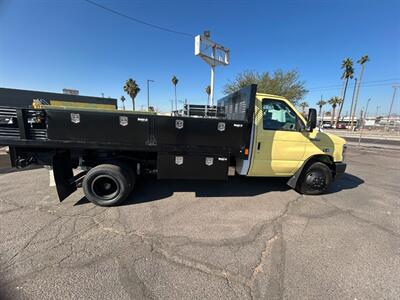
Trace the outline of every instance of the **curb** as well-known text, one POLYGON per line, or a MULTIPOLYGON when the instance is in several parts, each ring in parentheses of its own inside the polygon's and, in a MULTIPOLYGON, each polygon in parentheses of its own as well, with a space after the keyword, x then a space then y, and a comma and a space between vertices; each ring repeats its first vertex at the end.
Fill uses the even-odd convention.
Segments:
MULTIPOLYGON (((363 137, 361 140, 361 144, 365 143, 367 144, 386 145, 395 146, 399 146, 400 148, 400 140, 390 140, 378 139, 363 137)), ((359 139, 358 137, 341 137, 343 138, 348 142, 358 143, 359 139)))

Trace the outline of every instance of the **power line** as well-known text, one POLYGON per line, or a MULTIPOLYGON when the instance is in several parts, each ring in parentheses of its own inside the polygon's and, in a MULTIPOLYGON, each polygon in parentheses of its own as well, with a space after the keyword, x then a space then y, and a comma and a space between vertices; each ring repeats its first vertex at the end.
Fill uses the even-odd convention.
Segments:
POLYGON ((125 14, 110 8, 102 5, 94 1, 90 0, 82 0, 90 4, 102 9, 111 13, 130 20, 153 28, 171 33, 187 36, 192 37, 196 36, 195 35, 188 33, 180 31, 178 31, 164 27, 150 23, 125 14))
MULTIPOLYGON (((365 84, 381 83, 391 81, 389 82, 397 81, 400 79, 398 78, 393 78, 389 79, 377 80, 370 81, 366 81, 361 84, 363 86, 365 86, 365 84)), ((334 84, 336 85, 331 85, 316 87, 310 88, 310 90, 318 90, 329 89, 338 88, 342 86, 342 84, 334 84)), ((389 85, 393 83, 387 83, 389 85)))
MULTIPOLYGON (((386 86, 391 85, 394 83, 392 82, 389 82, 385 83, 377 83, 367 84, 363 83, 362 82, 361 87, 369 87, 382 86, 386 86)), ((332 90, 337 89, 341 86, 336 86, 338 87, 334 87, 328 88, 330 87, 315 89, 308 89, 311 91, 315 91, 332 90)))
MULTIPOLYGON (((363 83, 362 82, 361 87, 366 88, 371 87, 388 86, 393 84, 393 80, 392 82, 382 83, 375 83, 367 84, 363 83)), ((326 91, 333 90, 337 90, 340 86, 340 85, 336 87, 330 87, 314 89, 309 89, 309 91, 314 92, 326 91)))

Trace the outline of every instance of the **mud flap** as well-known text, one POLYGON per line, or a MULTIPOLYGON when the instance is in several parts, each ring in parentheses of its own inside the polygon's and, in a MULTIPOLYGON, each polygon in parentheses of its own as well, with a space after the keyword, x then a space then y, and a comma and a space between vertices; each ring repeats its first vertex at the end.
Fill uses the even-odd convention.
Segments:
POLYGON ((76 184, 75 184, 70 153, 66 151, 57 153, 53 156, 53 169, 57 192, 59 197, 60 202, 67 198, 70 195, 77 190, 76 184))
POLYGON ((297 183, 301 174, 305 164, 303 164, 295 173, 287 182, 286 184, 293 189, 296 189, 297 185, 297 183))

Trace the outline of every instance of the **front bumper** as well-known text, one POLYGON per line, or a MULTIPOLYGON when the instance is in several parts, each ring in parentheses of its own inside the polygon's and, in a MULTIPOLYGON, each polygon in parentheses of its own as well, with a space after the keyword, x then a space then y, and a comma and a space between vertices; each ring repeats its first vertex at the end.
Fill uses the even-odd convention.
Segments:
POLYGON ((343 175, 345 172, 347 165, 346 163, 340 162, 336 162, 335 165, 335 173, 334 180, 340 179, 343 175))

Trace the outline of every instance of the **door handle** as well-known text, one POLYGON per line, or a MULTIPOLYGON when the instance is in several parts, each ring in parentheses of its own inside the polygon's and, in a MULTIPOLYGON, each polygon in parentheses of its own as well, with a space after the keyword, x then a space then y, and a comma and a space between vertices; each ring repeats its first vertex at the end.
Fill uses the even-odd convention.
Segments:
POLYGON ((260 150, 261 143, 259 142, 258 141, 257 150, 260 150))
POLYGON ((318 138, 309 138, 310 141, 320 141, 320 139, 318 138))

